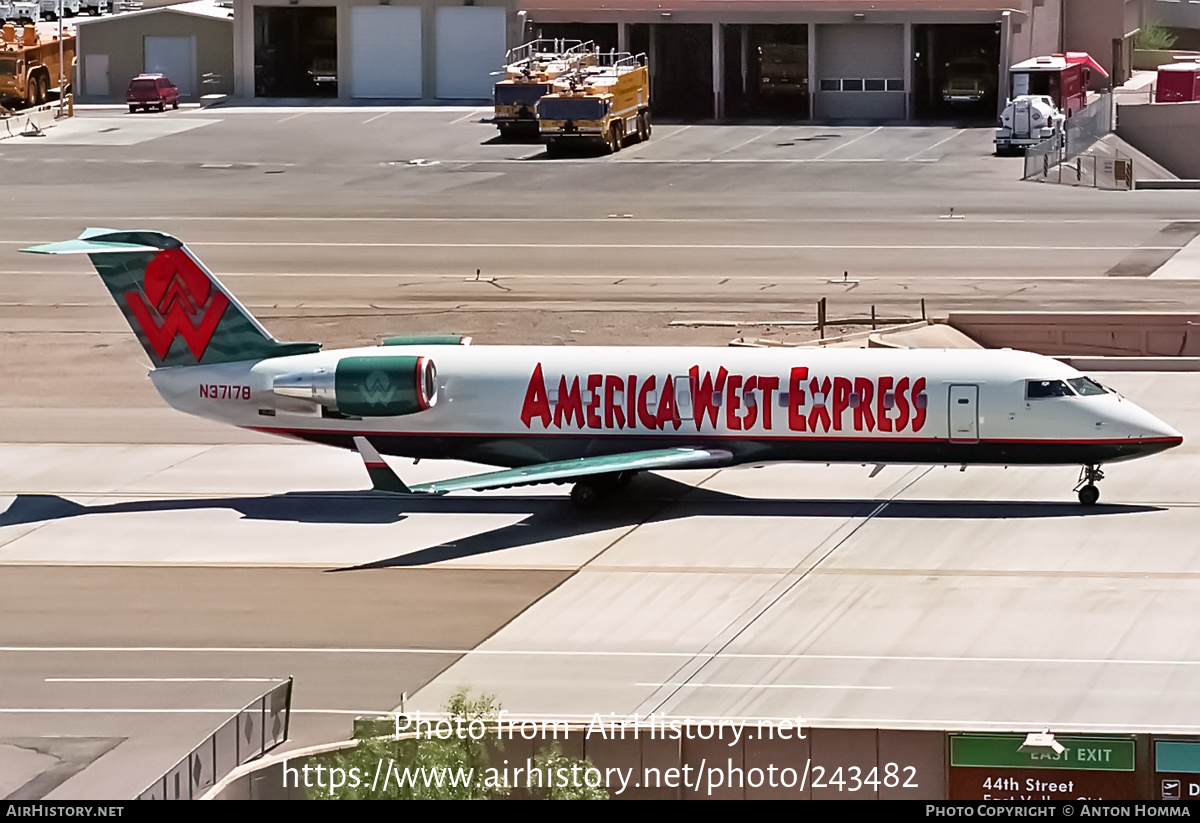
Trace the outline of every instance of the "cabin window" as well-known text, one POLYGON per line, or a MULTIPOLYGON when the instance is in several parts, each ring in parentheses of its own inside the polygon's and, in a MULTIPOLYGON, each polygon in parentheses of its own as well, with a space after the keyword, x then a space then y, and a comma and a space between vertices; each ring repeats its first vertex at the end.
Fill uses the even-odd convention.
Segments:
POLYGON ((674 378, 675 394, 675 399, 676 405, 681 414, 691 414, 691 400, 690 381, 689 377, 683 376, 674 378))
POLYGON ((1091 396, 1107 394, 1108 390, 1100 384, 1090 378, 1082 377, 1067 381, 1077 394, 1084 396, 1091 396))
POLYGON ((1075 396, 1065 381, 1059 380, 1029 380, 1027 384, 1026 399, 1038 399, 1075 396))

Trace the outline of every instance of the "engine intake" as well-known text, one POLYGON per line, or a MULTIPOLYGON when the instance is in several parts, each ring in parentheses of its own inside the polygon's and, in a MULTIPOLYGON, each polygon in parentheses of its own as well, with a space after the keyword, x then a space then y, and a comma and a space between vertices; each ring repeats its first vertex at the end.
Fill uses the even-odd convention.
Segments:
POLYGON ((341 358, 333 371, 323 369, 311 372, 282 375, 273 379, 273 392, 282 396, 310 401, 342 414, 360 417, 384 417, 408 415, 429 409, 436 405, 438 394, 436 368, 430 358, 415 356, 362 356, 341 358))

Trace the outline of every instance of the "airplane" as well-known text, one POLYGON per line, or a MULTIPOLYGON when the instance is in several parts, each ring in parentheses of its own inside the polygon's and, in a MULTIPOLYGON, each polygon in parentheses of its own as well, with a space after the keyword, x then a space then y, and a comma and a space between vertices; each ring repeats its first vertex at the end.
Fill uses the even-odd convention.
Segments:
POLYGON ((587 509, 624 487, 637 472, 789 462, 973 465, 1080 465, 1077 498, 1085 507, 1097 503, 1103 465, 1161 452, 1183 443, 1179 432, 1125 398, 1061 362, 1036 354, 1011 350, 635 347, 478 346, 462 335, 415 335, 387 338, 376 346, 324 351, 319 343, 277 341, 180 240, 158 231, 87 229, 76 239, 27 248, 26 253, 87 254, 153 363, 150 377, 165 402, 182 411, 248 429, 358 450, 376 490, 406 496, 513 487, 552 482, 572 482, 571 501, 587 509), (501 467, 496 471, 412 486, 405 485, 382 455, 457 460, 501 467))

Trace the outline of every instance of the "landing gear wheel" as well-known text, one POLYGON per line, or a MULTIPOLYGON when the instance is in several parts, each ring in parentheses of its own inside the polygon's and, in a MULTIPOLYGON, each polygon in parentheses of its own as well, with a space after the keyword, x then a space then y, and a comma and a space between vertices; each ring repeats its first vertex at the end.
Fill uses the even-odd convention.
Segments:
POLYGON ((1089 465, 1082 467, 1077 485, 1075 489, 1078 495, 1079 501, 1083 506, 1092 506, 1096 504, 1100 495, 1096 483, 1103 479, 1104 475, 1099 465, 1089 465))
POLYGON ((575 507, 581 510, 590 510, 595 508, 598 504, 601 496, 598 488, 593 484, 584 482, 580 482, 575 484, 570 494, 571 501, 575 507))

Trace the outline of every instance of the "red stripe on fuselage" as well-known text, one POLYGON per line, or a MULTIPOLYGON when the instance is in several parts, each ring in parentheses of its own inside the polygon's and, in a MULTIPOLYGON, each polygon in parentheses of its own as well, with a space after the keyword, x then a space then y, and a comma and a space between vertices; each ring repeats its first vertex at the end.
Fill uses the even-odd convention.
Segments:
POLYGON ((246 429, 270 434, 301 437, 308 436, 346 436, 475 439, 493 440, 497 439, 514 440, 543 438, 593 440, 609 438, 634 439, 643 437, 649 440, 663 439, 696 441, 718 439, 729 439, 748 442, 777 441, 796 443, 816 442, 821 443, 876 443, 880 444, 901 443, 955 443, 961 445, 987 444, 992 445, 1151 445, 1160 444, 1172 447, 1183 444, 1183 437, 1110 438, 1086 439, 1027 438, 982 438, 977 441, 952 441, 948 438, 928 437, 851 437, 764 435, 751 435, 728 433, 660 433, 652 432, 644 434, 591 432, 575 434, 564 432, 451 432, 381 431, 359 432, 344 429, 261 427, 253 426, 246 429))

